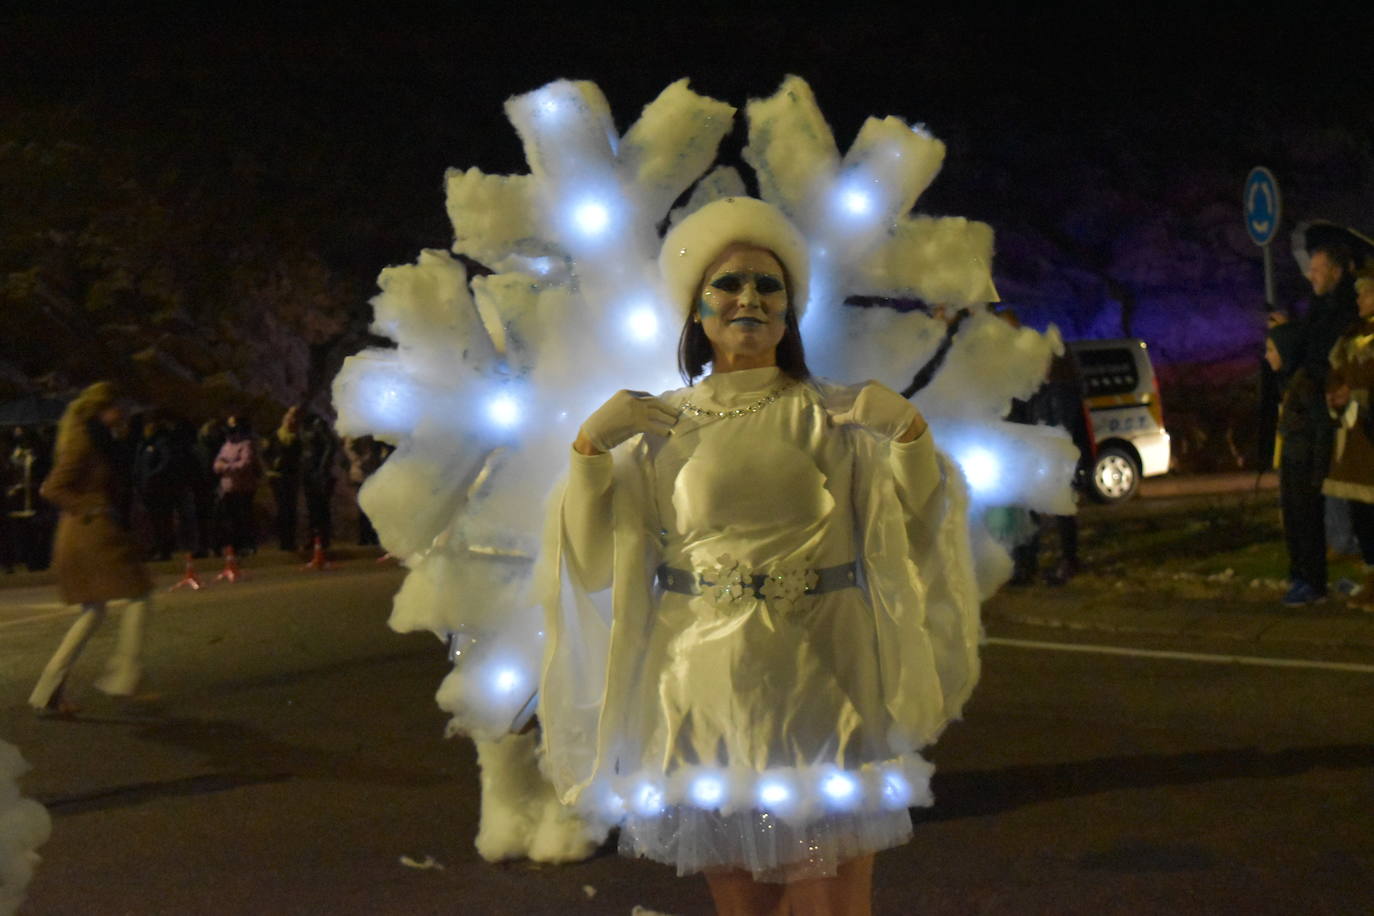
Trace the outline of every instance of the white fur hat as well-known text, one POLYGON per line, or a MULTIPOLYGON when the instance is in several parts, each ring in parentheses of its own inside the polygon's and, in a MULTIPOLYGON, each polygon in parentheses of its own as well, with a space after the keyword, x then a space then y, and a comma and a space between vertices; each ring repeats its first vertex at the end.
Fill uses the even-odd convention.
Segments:
POLYGON ((743 243, 769 250, 779 259, 787 274, 789 302, 799 319, 804 311, 809 293, 809 258, 805 239, 781 211, 772 205, 751 197, 727 197, 705 205, 673 227, 665 238, 658 259, 666 290, 672 302, 684 311, 689 311, 697 298, 704 273, 717 256, 729 245, 743 243))

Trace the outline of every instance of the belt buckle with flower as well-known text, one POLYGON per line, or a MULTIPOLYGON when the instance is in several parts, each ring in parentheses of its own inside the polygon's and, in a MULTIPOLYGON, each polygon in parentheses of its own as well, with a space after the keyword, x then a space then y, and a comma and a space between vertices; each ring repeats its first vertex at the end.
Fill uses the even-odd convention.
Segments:
POLYGON ((815 570, 799 566, 791 566, 776 570, 766 575, 759 593, 768 602, 769 607, 780 613, 787 613, 799 610, 808 593, 816 588, 819 582, 819 576, 815 570))
POLYGON ((717 558, 717 565, 702 572, 700 582, 702 593, 715 608, 722 610, 728 609, 747 595, 752 593, 752 575, 738 561, 726 553, 717 558))

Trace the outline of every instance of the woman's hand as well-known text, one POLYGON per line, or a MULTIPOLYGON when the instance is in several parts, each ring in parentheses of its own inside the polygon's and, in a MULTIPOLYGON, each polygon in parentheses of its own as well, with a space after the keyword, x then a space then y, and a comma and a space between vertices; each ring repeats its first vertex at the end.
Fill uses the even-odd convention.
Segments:
POLYGON ((594 455, 606 452, 637 434, 645 433, 667 437, 678 419, 678 412, 656 397, 640 391, 620 390, 584 421, 573 448, 583 455, 594 455))
POLYGON ((915 406, 898 393, 876 381, 870 381, 865 384, 848 411, 830 413, 831 422, 837 425, 857 425, 882 438, 899 442, 909 442, 919 437, 926 429, 926 422, 915 406))

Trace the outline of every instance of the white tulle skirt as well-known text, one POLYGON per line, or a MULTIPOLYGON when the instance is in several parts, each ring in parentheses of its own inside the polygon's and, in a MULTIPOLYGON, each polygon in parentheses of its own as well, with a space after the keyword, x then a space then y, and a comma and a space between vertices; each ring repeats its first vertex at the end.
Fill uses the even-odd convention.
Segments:
POLYGON ((680 876, 713 869, 730 868, 748 870, 758 882, 777 883, 834 876, 843 862, 906 843, 913 833, 909 810, 833 815, 795 826, 759 809, 725 815, 687 805, 672 807, 653 817, 628 817, 621 828, 619 850, 622 855, 642 857, 675 867, 680 876))

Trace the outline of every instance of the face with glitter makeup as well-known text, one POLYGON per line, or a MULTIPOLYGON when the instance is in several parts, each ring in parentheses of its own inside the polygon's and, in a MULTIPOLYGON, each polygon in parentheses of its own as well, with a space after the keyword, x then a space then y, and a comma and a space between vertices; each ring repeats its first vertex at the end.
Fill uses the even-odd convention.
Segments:
POLYGON ((712 348, 715 371, 776 365, 776 349, 786 330, 785 318, 789 305, 784 272, 778 259, 766 249, 745 245, 732 245, 724 250, 704 274, 697 307, 698 316, 712 348))

